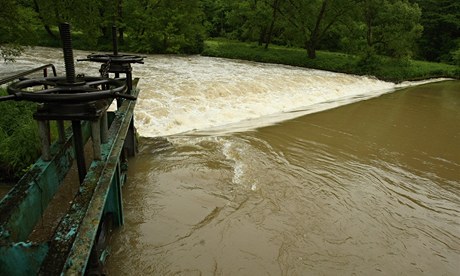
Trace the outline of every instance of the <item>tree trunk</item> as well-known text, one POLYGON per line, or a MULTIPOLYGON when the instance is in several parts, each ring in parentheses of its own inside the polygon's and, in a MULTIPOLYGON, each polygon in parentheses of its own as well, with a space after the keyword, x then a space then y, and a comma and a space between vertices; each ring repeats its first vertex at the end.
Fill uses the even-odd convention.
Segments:
MULTIPOLYGON (((123 3, 122 5, 123 0, 118 0, 118 5, 117 9, 118 21, 121 22, 123 21, 123 3)), ((124 29, 121 27, 118 28, 119 32, 119 40, 120 44, 123 44, 124 40, 124 29)))
POLYGON ((101 26, 100 29, 101 32, 103 37, 106 38, 112 37, 110 36, 109 35, 108 28, 105 26, 101 26))
POLYGON ((119 28, 119 43, 122 44, 124 43, 124 30, 123 28, 119 28))
POLYGON ((368 46, 372 46, 373 42, 372 31, 372 23, 370 19, 367 22, 367 33, 366 37, 367 43, 368 46))
POLYGON ((168 36, 165 32, 163 35, 163 48, 162 50, 165 54, 168 47, 168 36))
POLYGON ((45 21, 43 17, 40 12, 40 8, 38 4, 37 0, 35 0, 33 1, 34 5, 34 9, 35 11, 38 15, 38 17, 42 23, 44 27, 44 28, 48 34, 49 35, 54 39, 57 39, 57 37, 51 30, 49 25, 44 23, 46 22, 45 21))
POLYGON ((317 58, 316 57, 316 45, 314 45, 311 41, 309 42, 308 42, 306 46, 308 58, 313 59, 317 58))
POLYGON ((53 38, 53 39, 57 39, 56 35, 54 34, 48 25, 44 25, 44 27, 49 36, 53 38))
POLYGON ((277 11, 278 11, 281 0, 274 0, 273 5, 273 14, 272 19, 267 36, 266 44, 265 45, 265 49, 268 49, 268 46, 271 42, 272 37, 273 33, 274 25, 276 21, 277 15, 277 11))
POLYGON ((267 29, 265 26, 260 32, 259 38, 258 41, 258 46, 262 46, 265 41, 266 33, 267 29))
POLYGON ((309 40, 306 45, 308 56, 311 60, 316 58, 316 47, 320 39, 320 33, 321 23, 324 17, 326 11, 327 3, 328 5, 328 0, 323 0, 323 2, 319 13, 316 22, 315 26, 312 32, 309 40))

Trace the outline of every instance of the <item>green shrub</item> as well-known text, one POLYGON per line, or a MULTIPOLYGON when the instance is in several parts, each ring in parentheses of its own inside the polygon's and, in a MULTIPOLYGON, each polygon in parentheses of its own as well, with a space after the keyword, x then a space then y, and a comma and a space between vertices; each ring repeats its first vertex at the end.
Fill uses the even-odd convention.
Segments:
POLYGON ((14 62, 16 58, 20 56, 24 50, 24 48, 18 45, 13 45, 9 44, 11 45, 0 45, 0 55, 2 58, 4 62, 14 62))
POLYGON ((459 48, 456 50, 451 52, 452 58, 455 64, 459 66, 460 66, 460 45, 459 48))
MULTIPOLYGON (((0 181, 6 181, 8 182, 17 181, 28 167, 35 162, 40 153, 40 146, 37 125, 32 116, 36 108, 36 104, 27 102, 5 101, 7 102, 0 102, 0 111, 2 115, 0 118, 0 181)), ((0 95, 5 95, 6 91, 0 88, 0 95)))

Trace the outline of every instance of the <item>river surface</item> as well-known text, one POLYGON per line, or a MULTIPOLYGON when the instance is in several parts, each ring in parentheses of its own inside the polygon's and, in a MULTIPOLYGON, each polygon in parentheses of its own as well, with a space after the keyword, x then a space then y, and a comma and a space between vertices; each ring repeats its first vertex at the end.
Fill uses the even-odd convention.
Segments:
MULTIPOLYGON (((123 189, 125 225, 113 232, 106 270, 112 275, 457 275, 460 269, 460 81, 447 81, 427 84, 415 83, 394 84, 369 78, 284 66, 202 57, 147 56, 145 65, 134 65, 134 75, 140 78, 141 94, 136 107, 136 125, 141 136, 139 155, 130 160, 128 180, 123 189)), ((34 48, 15 64, 0 65, 0 73, 19 71, 33 64, 55 63, 63 56, 59 50, 34 48)), ((91 76, 99 73, 97 64, 77 63, 77 69, 91 76)), ((76 57, 83 57, 88 53, 76 51, 76 57)), ((61 72, 64 65, 56 64, 61 72)))

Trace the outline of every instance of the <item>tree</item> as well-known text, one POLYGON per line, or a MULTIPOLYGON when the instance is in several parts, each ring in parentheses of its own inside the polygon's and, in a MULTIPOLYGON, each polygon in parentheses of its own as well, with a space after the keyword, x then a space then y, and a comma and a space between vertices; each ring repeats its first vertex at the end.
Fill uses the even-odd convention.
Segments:
POLYGON ((265 48, 266 50, 271 42, 274 30, 275 24, 278 18, 279 10, 281 4, 283 0, 273 0, 271 3, 272 16, 271 18, 270 25, 268 31, 266 35, 266 41, 265 48))
POLYGON ((242 41, 257 41, 260 46, 265 43, 265 49, 271 43, 273 38, 280 31, 276 24, 279 20, 279 7, 281 2, 286 0, 234 0, 220 1, 202 0, 204 13, 206 17, 209 34, 212 37, 225 37, 231 39, 236 39, 242 41))
POLYGON ((458 43, 460 43, 460 1, 456 0, 419 0, 416 1, 422 10, 421 24, 423 25, 424 30, 422 36, 418 42, 421 56, 426 59, 432 61, 445 61, 450 62, 453 57, 451 53, 456 49, 458 43))
POLYGON ((402 57, 409 57, 413 54, 412 50, 416 40, 420 36, 423 29, 420 23, 421 11, 417 4, 412 4, 405 0, 388 1, 380 0, 365 0, 363 3, 363 10, 364 22, 366 26, 366 36, 367 46, 376 50, 380 53, 399 58, 402 57))
POLYGON ((343 47, 350 52, 361 54, 363 63, 375 63, 377 54, 390 56, 397 58, 410 58, 414 53, 415 45, 416 41, 420 36, 423 29, 420 23, 421 11, 417 4, 412 4, 406 0, 362 0, 357 3, 355 11, 355 19, 346 21, 348 22, 342 28, 343 34, 342 41, 343 47))
POLYGON ((456 65, 460 66, 460 46, 455 50, 454 50, 451 52, 453 60, 456 65))
POLYGON ((224 37, 227 32, 229 27, 227 21, 226 14, 231 10, 230 5, 227 1, 219 0, 201 0, 202 9, 204 14, 205 20, 204 24, 207 32, 210 37, 224 37))
POLYGON ((50 36, 54 38, 58 37, 51 31, 50 26, 58 26, 60 23, 67 22, 72 25, 72 30, 80 31, 86 42, 92 45, 95 45, 100 34, 100 27, 102 19, 100 15, 101 1, 97 0, 83 0, 77 1, 65 0, 61 1, 47 0, 33 0, 34 8, 44 27, 50 36))
POLYGON ((14 61, 14 58, 20 55, 24 49, 19 45, 27 45, 30 41, 34 39, 34 33, 30 27, 36 24, 37 19, 33 10, 28 7, 21 5, 15 0, 0 0, 0 18, 2 18, 2 24, 0 24, 0 54, 5 61, 14 61))
POLYGON ((0 10, 0 18, 2 18, 2 24, 0 24, 0 37, 2 44, 8 42, 12 40, 16 31, 17 22, 15 18, 19 18, 19 14, 17 6, 16 1, 6 0, 0 0, 0 4, 2 8, 0 10))
POLYGON ((178 53, 182 52, 191 53, 197 53, 201 51, 203 46, 204 28, 203 22, 204 18, 199 0, 191 0, 187 1, 179 0, 126 0, 124 9, 126 14, 123 19, 124 24, 129 35, 127 40, 132 49, 137 51, 163 53, 178 53))
POLYGON ((296 30, 296 34, 300 39, 308 53, 308 57, 312 59, 316 58, 316 51, 321 41, 331 29, 334 25, 338 23, 340 19, 346 16, 349 12, 354 4, 354 1, 346 0, 336 0, 332 1, 328 0, 314 0, 310 1, 304 0, 287 0, 285 5, 281 5, 279 10, 286 20, 288 20, 296 30))

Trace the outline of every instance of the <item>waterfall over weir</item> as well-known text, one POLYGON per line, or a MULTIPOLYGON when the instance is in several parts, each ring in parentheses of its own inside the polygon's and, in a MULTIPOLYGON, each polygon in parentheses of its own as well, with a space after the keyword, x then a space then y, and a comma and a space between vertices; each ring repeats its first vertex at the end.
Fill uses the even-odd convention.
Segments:
MULTIPOLYGON (((134 65, 135 77, 141 77, 139 85, 143 90, 138 101, 136 113, 137 128, 141 136, 148 137, 162 136, 194 131, 230 131, 250 129, 311 113, 378 96, 412 84, 408 83, 397 85, 393 83, 381 81, 371 77, 350 75, 288 66, 196 56, 182 56, 150 55, 145 60, 145 65, 134 65)), ((0 76, 10 72, 24 70, 43 63, 55 63, 59 73, 63 71, 63 64, 56 63, 62 55, 59 49, 36 47, 30 49, 14 63, 0 65, 0 76)), ((77 74, 81 73, 97 75, 99 67, 95 64, 81 62, 76 64, 77 74)), ((84 58, 89 52, 75 51, 76 58, 84 58)))

